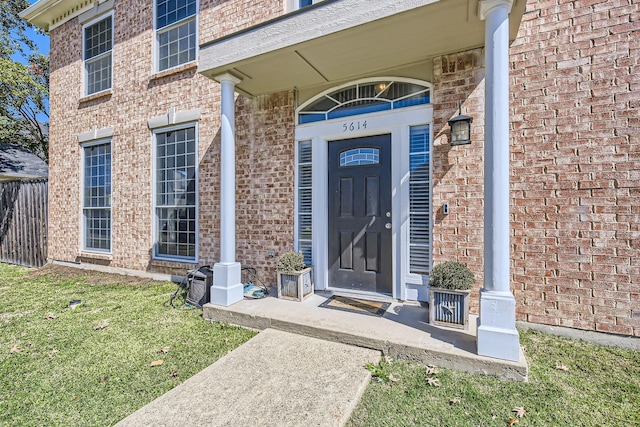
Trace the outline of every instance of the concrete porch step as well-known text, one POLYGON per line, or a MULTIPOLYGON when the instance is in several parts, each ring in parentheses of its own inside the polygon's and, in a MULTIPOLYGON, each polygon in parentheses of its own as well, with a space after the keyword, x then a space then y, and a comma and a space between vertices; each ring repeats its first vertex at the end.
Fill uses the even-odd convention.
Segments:
POLYGON ((476 316, 470 316, 470 330, 466 331, 433 326, 428 323, 428 309, 416 303, 393 302, 383 317, 371 316, 317 307, 326 300, 326 296, 314 294, 302 302, 283 300, 271 296, 255 300, 245 299, 229 307, 224 307, 205 304, 203 311, 204 318, 259 330, 270 328, 335 342, 377 350, 388 356, 417 361, 457 370, 498 376, 502 378, 523 381, 527 380, 528 368, 524 354, 521 349, 519 362, 515 362, 480 356, 476 354, 476 316))

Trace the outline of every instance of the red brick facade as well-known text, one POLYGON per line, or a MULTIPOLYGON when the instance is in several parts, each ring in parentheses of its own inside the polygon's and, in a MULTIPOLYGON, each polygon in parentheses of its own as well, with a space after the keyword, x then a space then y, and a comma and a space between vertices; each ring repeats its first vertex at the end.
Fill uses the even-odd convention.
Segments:
MULTIPOLYGON (((640 336, 640 77, 640 0, 529 1, 517 38, 511 48, 511 173, 512 289, 516 298, 518 320, 640 336)), ((116 3, 113 89, 101 97, 81 98, 82 66, 81 25, 76 17, 51 32, 50 259, 89 262, 136 270, 179 273, 194 265, 152 260, 152 136, 146 120, 166 114, 170 107, 178 111, 199 109, 199 264, 212 264, 219 256, 219 223, 220 85, 196 72, 195 65, 154 75, 152 71, 153 12, 148 3, 123 0, 116 3), (80 197, 81 149, 76 136, 93 128, 115 128, 112 140, 113 170, 113 251, 108 257, 80 252, 80 197)), ((478 49, 433 58, 433 262, 454 259, 468 263, 478 278, 471 308, 477 310, 477 292, 483 285, 483 193, 484 49, 478 49), (472 145, 450 146, 446 121, 457 114, 459 100, 464 114, 473 116, 472 145), (442 204, 448 202, 451 213, 443 215, 442 204)), ((294 90, 250 99, 236 96, 237 258, 242 264, 259 266, 269 283, 275 280, 275 259, 267 257, 269 251, 280 253, 294 246, 294 140, 296 99, 294 90)), ((284 14, 283 1, 201 0, 198 43, 204 43, 284 14)))
POLYGON ((598 0, 576 1, 529 1, 517 39, 511 47, 512 197, 513 290, 516 297, 518 318, 532 322, 640 336, 640 2, 636 0, 598 0))

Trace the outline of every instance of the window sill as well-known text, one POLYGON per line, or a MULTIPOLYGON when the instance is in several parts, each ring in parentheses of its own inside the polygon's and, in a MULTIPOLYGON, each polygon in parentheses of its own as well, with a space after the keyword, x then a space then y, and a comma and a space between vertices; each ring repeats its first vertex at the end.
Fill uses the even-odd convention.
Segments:
POLYGON ((187 260, 181 260, 161 259, 155 258, 150 261, 150 265, 156 267, 163 267, 178 268, 191 269, 198 265, 195 260, 191 261, 187 260))
POLYGON ((101 99, 106 98, 108 98, 112 96, 112 89, 108 89, 103 91, 99 92, 86 96, 80 98, 79 103, 80 104, 81 104, 101 99))
POLYGON ((191 61, 191 62, 159 72, 153 74, 148 78, 152 82, 177 74, 193 69, 197 69, 198 65, 198 61, 191 61))
POLYGON ((81 251, 79 255, 80 258, 85 259, 92 259, 97 260, 112 261, 113 257, 111 253, 89 252, 85 251, 81 251))

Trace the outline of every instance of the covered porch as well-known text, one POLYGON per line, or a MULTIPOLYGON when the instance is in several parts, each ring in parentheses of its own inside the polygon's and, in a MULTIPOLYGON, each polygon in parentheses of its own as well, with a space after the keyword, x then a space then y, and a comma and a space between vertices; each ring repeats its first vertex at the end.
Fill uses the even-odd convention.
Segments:
MULTIPOLYGON (((295 90, 298 105, 331 87, 374 76, 397 76, 430 81, 433 57, 483 47, 485 52, 484 197, 484 282, 480 295, 480 314, 477 331, 460 338, 464 343, 447 349, 453 353, 457 350, 514 362, 522 361, 515 321, 515 300, 510 290, 509 201, 509 118, 508 114, 509 72, 508 55, 509 41, 514 39, 524 10, 524 0, 443 0, 401 1, 327 0, 203 45, 200 50, 199 73, 221 82, 221 115, 220 262, 214 266, 214 282, 211 291, 212 310, 233 313, 251 304, 243 301, 240 263, 236 261, 235 224, 235 91, 250 97, 286 90, 295 90)), ((407 262, 406 251, 395 249, 393 257, 393 298, 403 299, 404 275, 399 272, 407 262)), ((277 302, 268 301, 275 311, 256 317, 274 322, 284 321, 274 312, 294 310, 277 302)), ((324 256, 329 242, 325 237, 314 239, 315 260, 324 256)), ((325 215, 323 202, 313 207, 314 225, 319 215, 325 215)), ((391 216, 397 217, 409 205, 398 202, 391 216)), ((333 261, 314 266, 322 275, 333 261)), ((394 172, 394 186, 402 181, 402 174, 394 172)), ((329 139, 316 137, 325 151, 329 139)), ((400 246, 407 242, 399 237, 392 245, 400 246)), ((314 306, 304 303, 299 305, 312 312, 314 306)), ((432 336, 428 332, 418 336, 420 341, 432 336)), ((391 128, 390 124, 379 127, 382 133, 391 128)), ((361 323, 363 319, 355 318, 352 323, 361 323)))

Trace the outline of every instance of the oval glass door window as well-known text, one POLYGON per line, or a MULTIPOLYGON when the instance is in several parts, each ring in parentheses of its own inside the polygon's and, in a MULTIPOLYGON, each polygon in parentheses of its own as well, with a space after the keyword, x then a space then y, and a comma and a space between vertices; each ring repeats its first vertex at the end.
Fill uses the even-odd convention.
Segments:
POLYGON ((375 165, 379 164, 379 148, 357 148, 341 152, 340 155, 340 167, 345 167, 369 165, 375 165))

